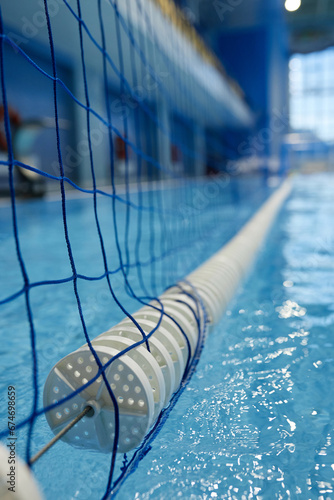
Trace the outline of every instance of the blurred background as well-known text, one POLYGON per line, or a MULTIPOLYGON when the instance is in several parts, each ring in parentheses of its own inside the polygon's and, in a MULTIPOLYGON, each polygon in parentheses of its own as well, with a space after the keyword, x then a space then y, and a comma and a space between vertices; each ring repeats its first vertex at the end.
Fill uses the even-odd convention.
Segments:
POLYGON ((332 169, 334 126, 333 120, 334 102, 333 98, 334 80, 333 64, 334 60, 334 2, 330 0, 273 0, 231 1, 177 0, 183 11, 223 62, 229 74, 238 81, 256 118, 256 128, 261 137, 261 127, 270 127, 271 120, 281 120, 282 127, 281 134, 277 134, 271 146, 266 150, 269 160, 269 167, 275 168, 278 158, 284 168, 311 171, 332 169))
MULTIPOLYGON (((155 180, 165 175, 151 168, 145 154, 170 171, 183 176, 205 176, 223 171, 235 175, 261 174, 265 176, 284 175, 290 170, 319 171, 333 169, 334 109, 334 0, 177 0, 179 11, 176 21, 167 1, 143 2, 139 10, 138 3, 128 0, 117 6, 124 22, 120 30, 115 28, 115 8, 106 0, 103 4, 106 26, 106 49, 110 57, 107 84, 103 79, 103 64, 97 2, 83 2, 85 61, 92 113, 91 134, 97 185, 110 185, 110 167, 113 162, 116 182, 134 181, 138 166, 137 151, 141 151, 141 179, 155 180), (171 41, 164 22, 159 33, 160 13, 177 27, 171 41), (186 53, 176 50, 179 36, 191 40, 186 53), (113 159, 108 142, 107 122, 112 122, 113 159), (140 48, 131 46, 130 31, 140 48), (204 39, 206 47, 202 46, 198 35, 204 39), (108 95, 107 106, 105 99, 106 84, 108 95)), ((59 187, 52 177, 60 175, 54 116, 52 69, 48 33, 43 4, 37 1, 7 0, 2 3, 4 71, 12 131, 12 146, 15 158, 21 163, 16 172, 17 192, 25 196, 40 196, 59 187)), ((59 127, 64 175, 77 185, 88 186, 92 183, 86 123, 85 97, 75 1, 50 0, 49 7, 56 56, 59 127)), ((7 149, 3 118, 3 107, 0 102, 0 192, 8 196, 7 149)))

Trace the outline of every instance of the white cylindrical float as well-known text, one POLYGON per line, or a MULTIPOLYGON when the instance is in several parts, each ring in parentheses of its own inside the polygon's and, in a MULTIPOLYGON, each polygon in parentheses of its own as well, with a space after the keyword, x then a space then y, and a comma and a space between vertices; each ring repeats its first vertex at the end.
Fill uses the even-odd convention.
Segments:
MULTIPOLYGON (((141 332, 131 319, 127 318, 92 341, 92 346, 102 365, 106 365, 105 376, 117 402, 119 414, 119 431, 118 452, 126 452, 138 446, 156 420, 162 409, 167 406, 173 394, 179 388, 186 369, 195 354, 200 331, 204 329, 204 319, 207 314, 211 325, 215 325, 223 314, 238 285, 253 261, 278 211, 290 190, 290 184, 287 180, 269 199, 255 215, 231 241, 179 284, 169 289, 155 301, 136 312, 133 317, 148 338, 144 340, 141 332)), ((87 343, 57 363, 48 376, 44 391, 44 407, 52 406, 78 390, 77 395, 47 412, 46 417, 53 432, 58 433, 88 405, 93 409, 83 418, 62 438, 74 446, 109 452, 113 450, 115 435, 115 409, 106 385, 101 375, 97 377, 98 365, 87 343)))
MULTIPOLYGON (((183 304, 182 298, 184 294, 179 293, 176 300, 167 294, 159 297, 164 309, 164 315, 153 307, 145 306, 133 316, 147 336, 162 319, 158 329, 146 342, 136 346, 143 339, 143 335, 130 319, 126 319, 92 341, 92 345, 102 365, 106 365, 112 358, 128 349, 106 368, 105 375, 117 401, 120 419, 118 451, 123 453, 138 446, 164 407, 167 407, 173 394, 180 386, 187 362, 194 356, 198 338, 198 326, 195 315, 189 306, 195 311, 198 306, 197 302, 185 295, 186 299, 183 304)), ((75 446, 89 448, 105 452, 112 452, 115 435, 115 412, 113 403, 101 375, 77 395, 45 414, 52 431, 56 434, 86 406, 91 406, 92 411, 72 428, 63 439, 75 446)), ((51 406, 86 384, 98 374, 98 366, 90 349, 86 344, 57 363, 48 376, 44 391, 44 406, 51 406)), ((151 306, 160 308, 159 301, 154 301, 151 306)))
POLYGON ((28 466, 23 462, 16 455, 14 459, 10 455, 10 447, 11 440, 7 439, 7 446, 0 445, 0 496, 1 500, 43 500, 37 484, 28 466))

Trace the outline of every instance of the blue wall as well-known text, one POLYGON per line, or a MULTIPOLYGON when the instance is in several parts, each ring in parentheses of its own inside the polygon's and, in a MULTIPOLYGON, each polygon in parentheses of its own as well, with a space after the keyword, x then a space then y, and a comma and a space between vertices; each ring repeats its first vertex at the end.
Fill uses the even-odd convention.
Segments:
POLYGON ((269 62, 267 57, 268 37, 268 31, 264 26, 257 29, 251 28, 248 29, 222 33, 219 37, 218 46, 219 53, 226 68, 228 73, 238 82, 244 91, 247 99, 253 110, 257 113, 261 114, 265 113, 268 98, 267 77, 269 62))
POLYGON ((259 3, 255 18, 250 25, 247 21, 247 16, 241 16, 243 4, 235 8, 233 19, 228 20, 228 26, 220 28, 216 37, 216 50, 230 75, 237 80, 244 92, 247 100, 255 114, 256 124, 252 133, 248 136, 239 149, 242 154, 257 154, 272 163, 271 168, 275 168, 273 164, 279 160, 284 134, 288 132, 289 126, 288 119, 289 105, 288 82, 288 63, 289 59, 288 42, 288 34, 283 12, 283 2, 273 0, 259 3), (243 21, 238 25, 238 15, 243 21))

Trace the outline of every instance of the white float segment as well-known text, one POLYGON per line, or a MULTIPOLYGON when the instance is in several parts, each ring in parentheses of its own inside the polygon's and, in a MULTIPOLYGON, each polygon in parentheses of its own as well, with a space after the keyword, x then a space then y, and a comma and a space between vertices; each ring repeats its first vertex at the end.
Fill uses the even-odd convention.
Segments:
MULTIPOLYGON (((217 323, 225 310, 237 287, 252 263, 280 207, 290 192, 290 182, 286 181, 268 200, 255 215, 229 243, 193 272, 182 283, 167 290, 159 299, 170 318, 150 306, 141 307, 133 316, 147 336, 161 321, 159 327, 147 340, 111 363, 104 372, 119 406, 120 426, 118 451, 123 453, 138 446, 154 423, 162 408, 168 406, 171 396, 180 386, 189 355, 185 334, 188 338, 191 350, 190 361, 195 354, 199 333, 198 324, 191 308, 198 314, 202 330, 206 312, 212 325, 217 323), (205 305, 205 312, 200 304, 205 305)), ((67 402, 47 412, 47 420, 52 430, 56 433, 72 420, 88 405, 94 410, 74 426, 62 439, 75 446, 109 452, 113 449, 115 430, 115 420, 114 405, 101 375, 93 383, 67 402)), ((97 363, 88 346, 84 345, 57 363, 48 376, 44 391, 44 405, 49 406, 69 395, 95 377, 98 371, 97 363)), ((122 322, 96 338, 92 344, 103 366, 117 354, 143 340, 143 336, 130 318, 125 318, 122 322)), ((162 308, 158 301, 153 301, 151 306, 162 308)))
MULTIPOLYGON (((125 354, 113 362, 105 371, 106 376, 118 404, 121 423, 119 438, 119 451, 124 453, 139 445, 143 437, 151 426, 154 415, 155 406, 152 388, 147 375, 136 361, 125 354)), ((96 380, 78 395, 46 414, 49 425, 57 433, 87 405, 93 408, 93 415, 84 417, 64 436, 63 440, 77 447, 94 449, 104 452, 111 452, 113 448, 115 429, 114 406, 106 386, 103 382, 101 374, 96 380)), ((47 378, 44 391, 44 405, 50 405, 68 395, 85 384, 96 376, 98 368, 93 355, 88 347, 84 346, 65 357, 56 365, 47 378)), ((100 345, 96 345, 94 349, 103 365, 120 352, 118 349, 100 345)))
MULTIPOLYGON (((175 341, 180 351, 181 351, 185 367, 187 361, 188 353, 188 349, 186 340, 180 329, 175 322, 172 321, 169 317, 165 316, 161 317, 161 313, 157 310, 146 307, 141 310, 142 318, 153 322, 155 328, 160 321, 159 330, 164 329, 164 332, 167 332, 168 338, 175 341)), ((137 318, 137 314, 133 317, 137 318)))
MULTIPOLYGON (((163 402, 163 407, 170 400, 171 396, 175 390, 175 373, 174 364, 171 356, 167 350, 165 345, 154 336, 148 340, 150 352, 158 364, 162 372, 165 389, 165 399, 163 402)), ((131 326, 127 325, 126 328, 118 326, 111 331, 112 336, 123 339, 130 340, 136 343, 142 341, 142 335, 135 326, 134 328, 131 321, 131 326), (126 336, 123 335, 124 332, 126 336)), ((98 337, 93 341, 99 341, 100 337, 98 337)), ((149 328, 147 333, 152 330, 153 327, 149 328)), ((147 353, 146 346, 145 344, 145 353, 147 353)), ((103 335, 103 339, 108 337, 103 335)), ((132 354, 130 350, 129 355, 132 354)))
MULTIPOLYGON (((153 418, 157 418, 161 410, 166 403, 166 394, 165 383, 162 371, 154 356, 150 355, 150 352, 145 347, 139 346, 127 352, 127 355, 137 363, 143 370, 148 378, 152 392, 155 406, 153 418)), ((128 338, 114 335, 106 335, 101 338, 95 339, 92 343, 94 348, 100 345, 115 348, 121 352, 136 343, 128 338)))
MULTIPOLYGON (((184 372, 185 366, 184 358, 181 350, 176 341, 162 325, 159 328, 149 340, 149 345, 153 339, 158 339, 166 349, 173 368, 173 374, 170 381, 172 392, 171 394, 175 392, 179 386, 184 372)), ((142 336, 138 329, 134 327, 133 322, 129 319, 128 318, 125 324, 125 321, 114 327, 116 331, 120 328, 119 334, 126 335, 133 335, 133 331, 135 331, 137 336, 137 341, 141 340, 142 336)), ((136 320, 146 334, 148 334, 155 328, 156 323, 146 318, 141 318, 136 315, 136 320)), ((169 385, 169 380, 166 380, 166 384, 169 385)), ((154 354, 152 350, 152 354, 154 354)))
POLYGON ((10 438, 6 443, 7 446, 0 445, 0 496, 1 500, 44 500, 39 490, 36 482, 28 466, 16 456, 14 465, 8 462, 10 451, 8 445, 10 442, 10 438), (10 469, 11 465, 14 469, 14 474, 11 479, 10 473, 13 472, 13 469, 10 469), (14 487, 14 491, 9 489, 14 487))

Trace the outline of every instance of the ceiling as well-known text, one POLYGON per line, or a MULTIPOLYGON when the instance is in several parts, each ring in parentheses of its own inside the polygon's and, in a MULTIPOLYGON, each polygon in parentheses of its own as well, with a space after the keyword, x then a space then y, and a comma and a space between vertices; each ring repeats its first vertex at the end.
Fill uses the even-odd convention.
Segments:
POLYGON ((303 0, 300 8, 294 12, 286 12, 284 8, 284 0, 193 0, 176 0, 186 16, 197 28, 208 41, 214 39, 217 34, 226 30, 237 29, 254 26, 265 23, 270 23, 273 15, 279 11, 284 12, 284 17, 289 29, 289 47, 291 53, 299 52, 306 53, 334 46, 334 0, 303 0))
POLYGON ((286 13, 286 19, 289 27, 290 35, 290 48, 291 52, 295 52, 306 53, 324 49, 330 46, 334 45, 334 0, 302 0, 301 6, 296 12, 286 13))

